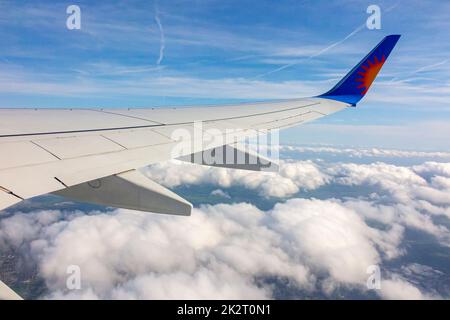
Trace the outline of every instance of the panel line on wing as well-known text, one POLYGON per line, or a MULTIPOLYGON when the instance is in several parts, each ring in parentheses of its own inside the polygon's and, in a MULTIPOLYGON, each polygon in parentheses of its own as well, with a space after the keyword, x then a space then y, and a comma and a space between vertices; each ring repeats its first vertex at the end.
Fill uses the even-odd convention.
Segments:
POLYGON ((53 178, 60 183, 66 188, 68 188, 68 187, 63 181, 56 177, 53 178))
POLYGON ((218 119, 206 120, 203 122, 220 121, 231 120, 236 119, 240 119, 252 117, 257 116, 266 115, 270 114, 283 112, 288 111, 299 109, 309 107, 316 105, 320 105, 321 104, 320 102, 316 102, 308 105, 300 106, 293 107, 281 110, 269 111, 261 113, 257 113, 243 116, 237 116, 225 118, 218 119))
POLYGON ((260 122, 254 125, 255 126, 262 125, 275 122, 291 119, 293 118, 302 116, 313 113, 316 113, 324 115, 324 114, 321 113, 316 111, 307 111, 309 112, 300 113, 302 114, 297 114, 282 118, 274 120, 264 122, 260 122))
POLYGON ((24 200, 24 198, 16 194, 10 190, 1 186, 0 187, 0 191, 4 192, 13 196, 22 200, 24 200))
POLYGON ((104 135, 99 135, 102 137, 112 142, 125 149, 129 149, 127 147, 110 138, 104 135))
MULTIPOLYGON (((91 129, 75 130, 64 131, 44 132, 14 134, 0 135, 0 138, 14 137, 33 136, 45 135, 66 134, 75 133, 98 132, 106 131, 125 130, 129 129, 152 128, 156 128, 172 126, 181 125, 186 125, 194 122, 182 122, 180 123, 167 124, 157 125, 150 125, 128 126, 124 127, 104 128, 91 129)), ((316 105, 320 105, 320 102, 310 104, 283 109, 265 112, 242 116, 229 117, 225 118, 203 120, 203 122, 226 121, 226 120, 241 119, 246 118, 283 112, 309 107, 316 105)))
POLYGON ((125 117, 131 118, 139 120, 144 120, 142 121, 151 122, 160 125, 165 125, 165 123, 163 123, 156 121, 140 117, 124 114, 112 112, 113 111, 106 111, 102 109, 97 110, 95 109, 88 109, 92 111, 98 112, 115 115, 125 117))
POLYGON ((35 142, 30 140, 31 143, 42 149, 53 156, 59 160, 60 160, 62 159, 55 154, 50 151, 44 147, 35 142))

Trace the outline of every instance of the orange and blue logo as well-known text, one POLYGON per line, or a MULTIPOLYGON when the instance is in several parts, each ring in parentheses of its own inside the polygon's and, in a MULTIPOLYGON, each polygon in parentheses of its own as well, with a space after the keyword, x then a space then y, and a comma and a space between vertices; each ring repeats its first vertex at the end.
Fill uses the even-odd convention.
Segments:
POLYGON ((319 97, 331 99, 348 103, 352 105, 356 105, 368 91, 371 85, 394 47, 399 39, 401 35, 391 35, 386 37, 362 60, 340 81, 330 90, 324 94, 320 95, 319 97))
POLYGON ((373 62, 368 59, 365 64, 361 65, 361 69, 357 73, 360 77, 355 80, 356 82, 361 83, 356 87, 359 89, 364 89, 361 91, 361 95, 365 95, 374 80, 381 69, 383 65, 386 60, 384 54, 380 60, 379 60, 377 56, 374 56, 373 62))

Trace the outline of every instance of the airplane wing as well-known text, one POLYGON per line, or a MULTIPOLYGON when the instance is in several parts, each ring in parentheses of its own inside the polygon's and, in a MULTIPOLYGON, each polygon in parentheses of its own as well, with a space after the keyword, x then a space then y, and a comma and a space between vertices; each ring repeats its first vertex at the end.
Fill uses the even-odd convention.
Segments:
POLYGON ((24 300, 18 294, 6 285, 1 281, 0 282, 0 300, 24 300))
MULTIPOLYGON (((364 95, 398 40, 400 36, 392 35, 385 38, 329 92, 317 97, 269 102, 210 107, 125 109, 0 109, 0 211, 19 202, 42 194, 53 193, 82 201, 117 207, 153 212, 186 215, 190 214, 192 205, 177 195, 140 174, 137 170, 150 164, 180 157, 184 157, 227 146, 234 152, 241 152, 248 157, 247 152, 237 150, 227 138, 232 135, 237 140, 253 135, 265 134, 269 130, 286 128, 317 119, 355 105, 364 95), (182 143, 190 146, 175 153, 184 137, 190 137, 182 143)), ((235 166, 240 169, 247 169, 241 166, 235 166)))

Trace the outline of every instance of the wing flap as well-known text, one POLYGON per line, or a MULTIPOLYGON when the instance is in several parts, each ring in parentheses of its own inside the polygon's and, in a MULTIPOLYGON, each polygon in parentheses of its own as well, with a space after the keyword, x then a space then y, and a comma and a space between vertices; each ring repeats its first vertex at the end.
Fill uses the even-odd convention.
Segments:
POLYGON ((54 192, 55 194, 79 201, 114 207, 131 209, 149 212, 178 215, 191 215, 192 204, 168 189, 151 180, 136 170, 132 170, 126 172, 99 179, 94 180, 61 190, 54 192))
POLYGON ((4 170, 0 170, 0 182, 2 187, 25 199, 59 190, 63 188, 72 186, 95 179, 112 175, 132 169, 136 169, 158 161, 164 161, 170 158, 173 145, 168 144, 160 145, 123 151, 63 160, 57 160, 52 162, 14 168, 4 170))
POLYGON ((0 158, 0 170, 3 169, 18 167, 35 164, 43 163, 57 160, 58 159, 38 146, 29 141, 19 141, 17 142, 10 142, 0 143, 0 155, 2 155, 0 158))
POLYGON ((104 133, 103 136, 128 149, 130 149, 148 146, 161 144, 173 142, 171 139, 150 129, 137 129, 133 130, 122 131, 109 133, 104 133))
POLYGON ((226 145, 222 146, 195 153, 185 156, 177 158, 179 160, 196 164, 217 167, 254 171, 259 171, 276 172, 279 168, 277 164, 268 158, 251 151, 235 146, 226 145))
POLYGON ((106 153, 124 150, 124 147, 100 135, 94 135, 90 136, 60 137, 50 139, 38 140, 32 141, 60 159, 66 159, 79 157, 88 155, 106 153))

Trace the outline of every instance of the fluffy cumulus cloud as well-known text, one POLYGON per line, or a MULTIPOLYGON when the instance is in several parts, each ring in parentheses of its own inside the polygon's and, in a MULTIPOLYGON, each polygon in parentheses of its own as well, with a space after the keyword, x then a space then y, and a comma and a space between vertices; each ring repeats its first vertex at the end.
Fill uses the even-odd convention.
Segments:
POLYGON ((226 188, 233 186, 242 186, 249 189, 257 190, 260 195, 268 197, 286 197, 294 194, 302 190, 310 190, 315 189, 325 184, 329 181, 329 176, 320 170, 318 166, 312 161, 302 161, 298 162, 290 161, 282 161, 280 171, 276 174, 269 172, 255 172, 200 166, 176 160, 173 161, 152 165, 143 172, 153 179, 168 187, 174 187, 185 184, 210 184, 226 188))
POLYGON ((337 155, 344 155, 357 158, 375 158, 382 157, 405 158, 417 157, 418 158, 439 158, 450 159, 450 152, 437 152, 415 151, 410 151, 390 149, 369 148, 365 149, 359 148, 346 148, 324 147, 314 147, 298 146, 282 145, 279 149, 286 152, 313 153, 321 154, 325 153, 337 155))
POLYGON ((258 278, 270 276, 288 279, 293 285, 308 291, 317 290, 318 278, 324 277, 335 285, 351 285, 363 288, 367 277, 367 267, 380 262, 382 258, 380 249, 391 231, 379 231, 368 226, 356 211, 337 201, 327 201, 300 199, 293 199, 276 205, 273 209, 264 212, 249 204, 242 204, 206 206, 196 209, 190 218, 156 215, 126 210, 117 210, 111 213, 98 213, 89 215, 67 214, 56 211, 46 211, 24 214, 19 213, 2 221, 0 235, 4 245, 19 246, 27 242, 27 251, 33 259, 39 263, 40 271, 50 289, 49 298, 88 298, 153 299, 179 298, 183 299, 232 298, 248 299, 253 298, 272 298, 272 286, 258 283, 258 278), (67 266, 76 265, 80 267, 82 279, 82 291, 66 291, 67 266), (25 233, 11 236, 17 231, 18 226, 25 227, 25 233))
POLYGON ((349 209, 338 202, 326 201, 295 199, 282 204, 275 205, 273 212, 276 223, 272 224, 282 235, 289 235, 292 241, 289 249, 292 253, 300 257, 316 270, 322 270, 329 274, 335 280, 347 283, 363 283, 367 277, 366 270, 368 266, 378 263, 380 259, 379 255, 373 244, 377 241, 376 231, 367 226, 354 210, 349 209))
MULTIPOLYGON (((151 178, 166 186, 171 187, 187 184, 208 184, 225 188, 236 186, 244 187, 250 190, 255 190, 264 197, 285 198, 295 195, 302 191, 309 191, 332 185, 356 187, 361 186, 369 186, 375 188, 379 191, 371 196, 378 198, 372 201, 369 208, 363 210, 364 214, 386 223, 401 220, 422 229, 429 229, 444 236, 448 236, 448 229, 441 227, 434 226, 431 215, 443 215, 450 218, 450 163, 428 162, 413 166, 401 166, 378 162, 368 164, 346 163, 325 163, 321 161, 309 161, 281 160, 279 172, 256 172, 199 166, 179 161, 174 161, 158 164, 150 167, 144 172, 151 178), (376 202, 376 206, 371 205, 376 202)), ((359 204, 361 208, 368 203, 363 201, 359 204)))
POLYGON ((230 199, 231 198, 229 194, 220 189, 216 189, 214 190, 210 193, 213 197, 214 196, 230 199))
MULTIPOLYGON (((278 297, 277 285, 293 287, 310 296, 316 294, 332 297, 334 292, 343 288, 367 292, 368 267, 375 265, 382 266, 405 256, 410 248, 404 244, 406 230, 413 229, 431 236, 442 247, 450 247, 450 232, 446 223, 438 223, 449 219, 450 163, 428 162, 413 166, 402 166, 383 163, 363 164, 315 161, 282 160, 279 173, 258 173, 205 167, 177 162, 162 163, 148 168, 145 173, 166 186, 175 187, 184 184, 208 184, 211 188, 211 195, 229 200, 229 189, 236 185, 255 191, 265 198, 282 199, 271 208, 263 210, 250 203, 203 205, 195 208, 191 217, 166 216, 121 209, 106 212, 52 211, 17 212, 0 220, 0 248, 18 251, 26 262, 35 263, 48 289, 42 298, 137 299, 213 299, 220 298, 253 299, 278 297), (314 192, 328 187, 344 187, 361 190, 357 195, 340 197, 300 198, 302 191, 314 192), (80 266, 82 285, 80 290, 66 289, 67 267, 72 265, 80 266)), ((378 297, 388 299, 425 299, 443 297, 437 292, 431 292, 411 280, 412 275, 429 273, 428 266, 410 265, 402 269, 383 272, 380 290, 374 290, 378 297)))
POLYGON ((422 291, 410 283, 404 280, 397 278, 393 278, 395 279, 391 279, 383 281, 381 287, 381 296, 386 299, 405 300, 418 300, 431 299, 432 297, 425 294, 421 292, 422 291))

